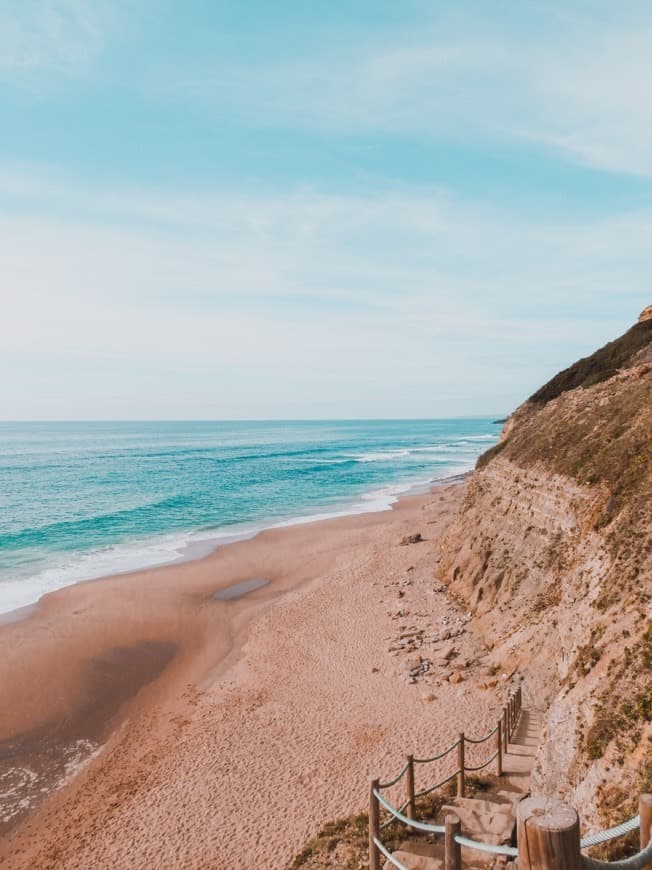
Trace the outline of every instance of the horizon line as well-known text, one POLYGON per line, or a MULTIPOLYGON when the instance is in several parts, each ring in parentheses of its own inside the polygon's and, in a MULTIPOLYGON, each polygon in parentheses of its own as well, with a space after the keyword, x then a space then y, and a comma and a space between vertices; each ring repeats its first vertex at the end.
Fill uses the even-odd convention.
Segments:
POLYGON ((0 420, 0 425, 70 423, 239 423, 302 423, 313 422, 317 423, 338 422, 425 422, 446 420, 485 419, 499 418, 492 422, 499 423, 511 414, 497 413, 495 414, 469 414, 435 417, 320 417, 238 418, 88 418, 52 418, 12 419, 0 420))

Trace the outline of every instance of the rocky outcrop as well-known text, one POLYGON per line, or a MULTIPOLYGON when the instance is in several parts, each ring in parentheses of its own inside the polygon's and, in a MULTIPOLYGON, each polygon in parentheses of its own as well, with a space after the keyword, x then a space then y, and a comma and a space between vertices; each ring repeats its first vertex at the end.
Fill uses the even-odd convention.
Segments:
POLYGON ((640 790, 652 791, 652 447, 652 320, 645 318, 622 337, 554 378, 508 418, 500 442, 479 460, 464 502, 441 544, 436 577, 469 606, 491 645, 494 662, 518 668, 525 677, 529 700, 548 712, 545 731, 533 777, 534 791, 559 795, 577 805, 586 823, 602 824, 625 818, 640 790))

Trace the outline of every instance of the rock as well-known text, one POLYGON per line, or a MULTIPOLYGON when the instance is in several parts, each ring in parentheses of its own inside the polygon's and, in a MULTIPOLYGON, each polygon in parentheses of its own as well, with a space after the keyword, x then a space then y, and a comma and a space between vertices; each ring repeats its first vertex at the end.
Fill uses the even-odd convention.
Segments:
POLYGON ((377 673, 381 670, 377 667, 372 667, 371 669, 371 673, 377 673))
POLYGON ((453 644, 443 648, 439 652, 439 656, 442 660, 447 661, 451 659, 455 654, 456 650, 453 644))
POLYGON ((402 538, 401 543, 402 546, 418 543, 423 541, 423 537, 422 537, 421 533, 413 533, 415 534, 408 535, 402 538))
POLYGON ((456 672, 451 674, 449 678, 449 682, 455 684, 461 683, 464 679, 464 678, 460 672, 456 672))
POLYGON ((422 701, 425 702, 432 702, 436 700, 436 696, 431 693, 426 695, 422 696, 422 701))
POLYGON ((423 629, 411 629, 410 631, 406 631, 400 634, 399 640, 403 640, 413 638, 423 634, 423 629))
POLYGON ((640 323, 650 320, 652 320, 652 305, 645 307, 639 316, 638 321, 640 323))

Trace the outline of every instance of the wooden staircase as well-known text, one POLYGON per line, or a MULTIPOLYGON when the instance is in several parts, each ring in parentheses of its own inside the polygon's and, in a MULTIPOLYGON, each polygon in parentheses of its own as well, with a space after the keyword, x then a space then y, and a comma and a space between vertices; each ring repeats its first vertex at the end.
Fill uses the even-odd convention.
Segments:
MULTIPOLYGON (((462 834, 470 839, 495 845, 507 845, 514 842, 517 804, 530 792, 530 774, 539 740, 542 717, 533 711, 523 707, 517 728, 503 758, 503 776, 483 778, 484 787, 472 797, 454 797, 444 804, 436 819, 422 819, 437 824, 444 824, 446 815, 455 814, 461 821, 462 834)), ((444 870, 444 845, 442 836, 413 835, 399 846, 392 855, 409 870, 444 870)), ((470 868, 495 868, 507 866, 507 859, 501 856, 494 856, 462 846, 462 866, 470 868)), ((388 870, 392 870, 392 866, 387 860, 383 866, 388 870)))

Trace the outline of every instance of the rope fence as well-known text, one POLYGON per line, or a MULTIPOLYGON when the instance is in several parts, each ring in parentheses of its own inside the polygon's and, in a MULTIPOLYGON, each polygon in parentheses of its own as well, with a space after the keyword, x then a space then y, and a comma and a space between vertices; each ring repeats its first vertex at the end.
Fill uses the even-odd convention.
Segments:
MULTIPOLYGON (((479 739, 469 738, 462 732, 454 743, 441 753, 428 758, 416 758, 409 754, 405 764, 392 780, 382 783, 377 779, 371 780, 369 823, 369 870, 380 870, 382 857, 399 870, 408 870, 391 852, 381 840, 381 831, 394 822, 406 826, 408 830, 431 835, 444 836, 445 866, 454 870, 461 868, 461 848, 512 858, 518 857, 518 848, 514 846, 490 844, 473 840, 461 834, 459 819, 453 815, 446 816, 446 825, 438 825, 418 819, 416 801, 457 779, 457 797, 465 797, 465 773, 482 771, 496 761, 497 776, 502 776, 502 759, 519 724, 522 710, 522 690, 520 686, 510 696, 495 727, 479 739), (415 787, 415 766, 441 761, 457 749, 457 768, 442 780, 417 793, 415 787), (467 765, 465 758, 465 745, 479 746, 483 744, 495 736, 495 750, 487 760, 477 765, 467 765), (397 785, 407 776, 406 800, 398 809, 381 792, 397 785), (381 810, 389 816, 381 823, 380 818, 381 810)), ((548 838, 543 847, 552 849, 550 863, 539 855, 537 867, 561 870, 580 867, 584 870, 652 870, 652 795, 643 795, 640 800, 639 815, 610 829, 579 839, 577 823, 566 831, 554 827, 544 831, 548 838), (632 832, 640 828, 641 851, 636 856, 611 862, 598 860, 580 854, 580 850, 588 849, 632 832), (559 863, 559 855, 569 855, 569 863, 559 863)), ((536 867, 530 860, 531 845, 528 839, 528 854, 519 859, 519 867, 523 862, 523 870, 536 867)), ((521 836, 521 821, 519 821, 519 841, 521 836)), ((528 837, 535 837, 528 828, 528 837)))
POLYGON ((580 847, 584 849, 602 844, 636 830, 640 827, 640 815, 637 815, 628 821, 599 833, 591 835, 581 840, 580 847))

